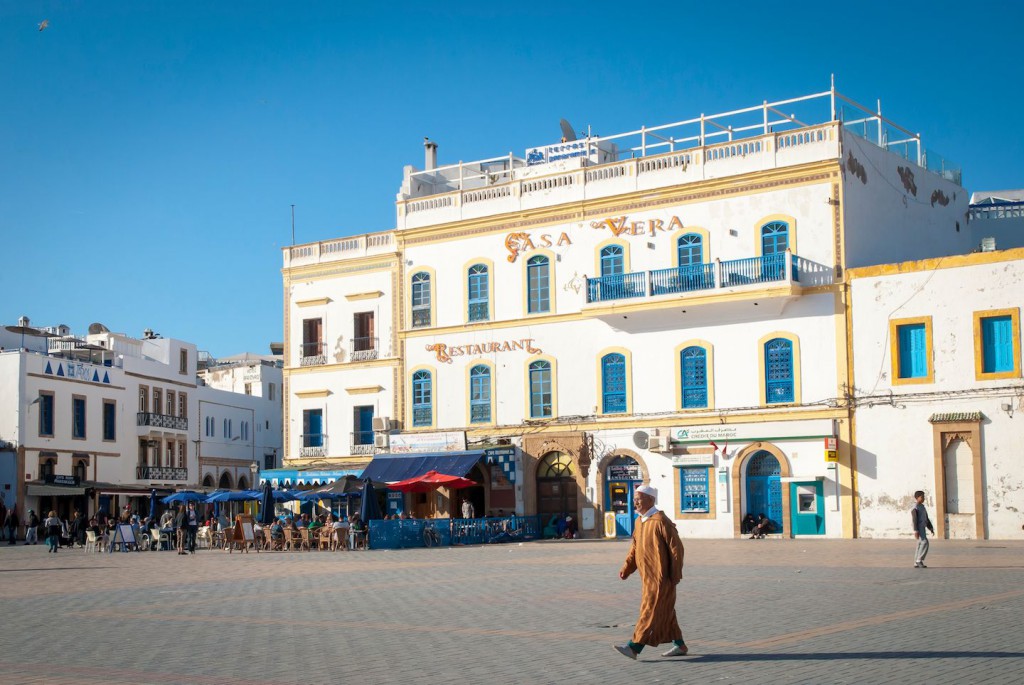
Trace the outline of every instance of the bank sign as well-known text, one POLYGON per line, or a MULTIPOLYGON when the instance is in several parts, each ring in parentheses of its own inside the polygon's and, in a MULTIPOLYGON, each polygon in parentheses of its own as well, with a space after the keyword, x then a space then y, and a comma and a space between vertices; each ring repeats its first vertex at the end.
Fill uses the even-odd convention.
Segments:
POLYGON ((711 442, 749 442, 761 440, 800 440, 819 439, 836 435, 832 419, 789 421, 765 423, 733 424, 720 424, 672 428, 670 436, 671 442, 683 444, 705 444, 711 442))

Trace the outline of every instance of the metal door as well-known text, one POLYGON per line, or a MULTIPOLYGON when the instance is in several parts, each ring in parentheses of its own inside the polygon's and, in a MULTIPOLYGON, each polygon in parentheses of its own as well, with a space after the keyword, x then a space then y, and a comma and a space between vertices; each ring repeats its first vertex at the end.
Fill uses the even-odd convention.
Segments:
POLYGON ((825 531, 823 494, 823 486, 821 482, 811 481, 811 482, 790 484, 792 529, 794 535, 823 535, 825 531))
POLYGON ((609 510, 615 513, 616 537, 631 537, 633 532, 633 523, 635 514, 633 506, 633 484, 629 482, 617 481, 608 483, 607 501, 610 503, 609 510))
POLYGON ((755 516, 762 514, 772 521, 772 533, 781 533, 783 529, 783 516, 781 490, 780 468, 778 460, 770 453, 766 451, 758 451, 751 459, 747 467, 746 487, 747 497, 747 511, 755 516))

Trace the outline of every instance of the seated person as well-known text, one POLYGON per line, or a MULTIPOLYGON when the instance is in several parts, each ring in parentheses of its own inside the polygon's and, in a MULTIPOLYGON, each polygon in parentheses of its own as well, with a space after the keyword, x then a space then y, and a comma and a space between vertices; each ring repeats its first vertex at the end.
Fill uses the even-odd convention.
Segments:
POLYGON ((752 513, 748 513, 743 519, 741 523, 741 534, 747 534, 751 532, 757 523, 757 519, 752 513))
POLYGON ((572 516, 567 516, 565 523, 565 533, 564 535, 566 539, 576 539, 578 536, 578 524, 572 516))
POLYGON ((750 539, 759 538, 764 538, 766 534, 771 532, 772 524, 770 520, 763 514, 759 514, 757 522, 751 531, 750 539))
POLYGON ((271 537, 276 540, 283 539, 284 535, 284 529, 282 524, 280 520, 277 518, 271 526, 271 537))

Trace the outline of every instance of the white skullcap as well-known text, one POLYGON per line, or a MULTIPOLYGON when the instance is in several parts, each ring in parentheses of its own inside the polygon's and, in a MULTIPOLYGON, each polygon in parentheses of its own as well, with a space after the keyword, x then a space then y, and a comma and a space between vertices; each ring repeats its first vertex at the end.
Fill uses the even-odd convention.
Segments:
POLYGON ((636 492, 648 495, 656 500, 658 495, 657 489, 649 485, 644 484, 637 487, 636 492))

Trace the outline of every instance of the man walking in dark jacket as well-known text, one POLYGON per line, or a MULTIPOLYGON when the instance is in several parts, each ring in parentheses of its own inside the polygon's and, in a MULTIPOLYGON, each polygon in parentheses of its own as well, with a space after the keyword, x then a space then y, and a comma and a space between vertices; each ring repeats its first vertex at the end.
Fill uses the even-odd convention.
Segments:
POLYGON ((929 531, 934 535, 934 529, 923 503, 925 495, 924 491, 919 490, 914 493, 916 504, 911 513, 912 517, 912 524, 915 538, 917 541, 914 568, 927 568, 924 562, 928 552, 929 546, 927 535, 929 531))

